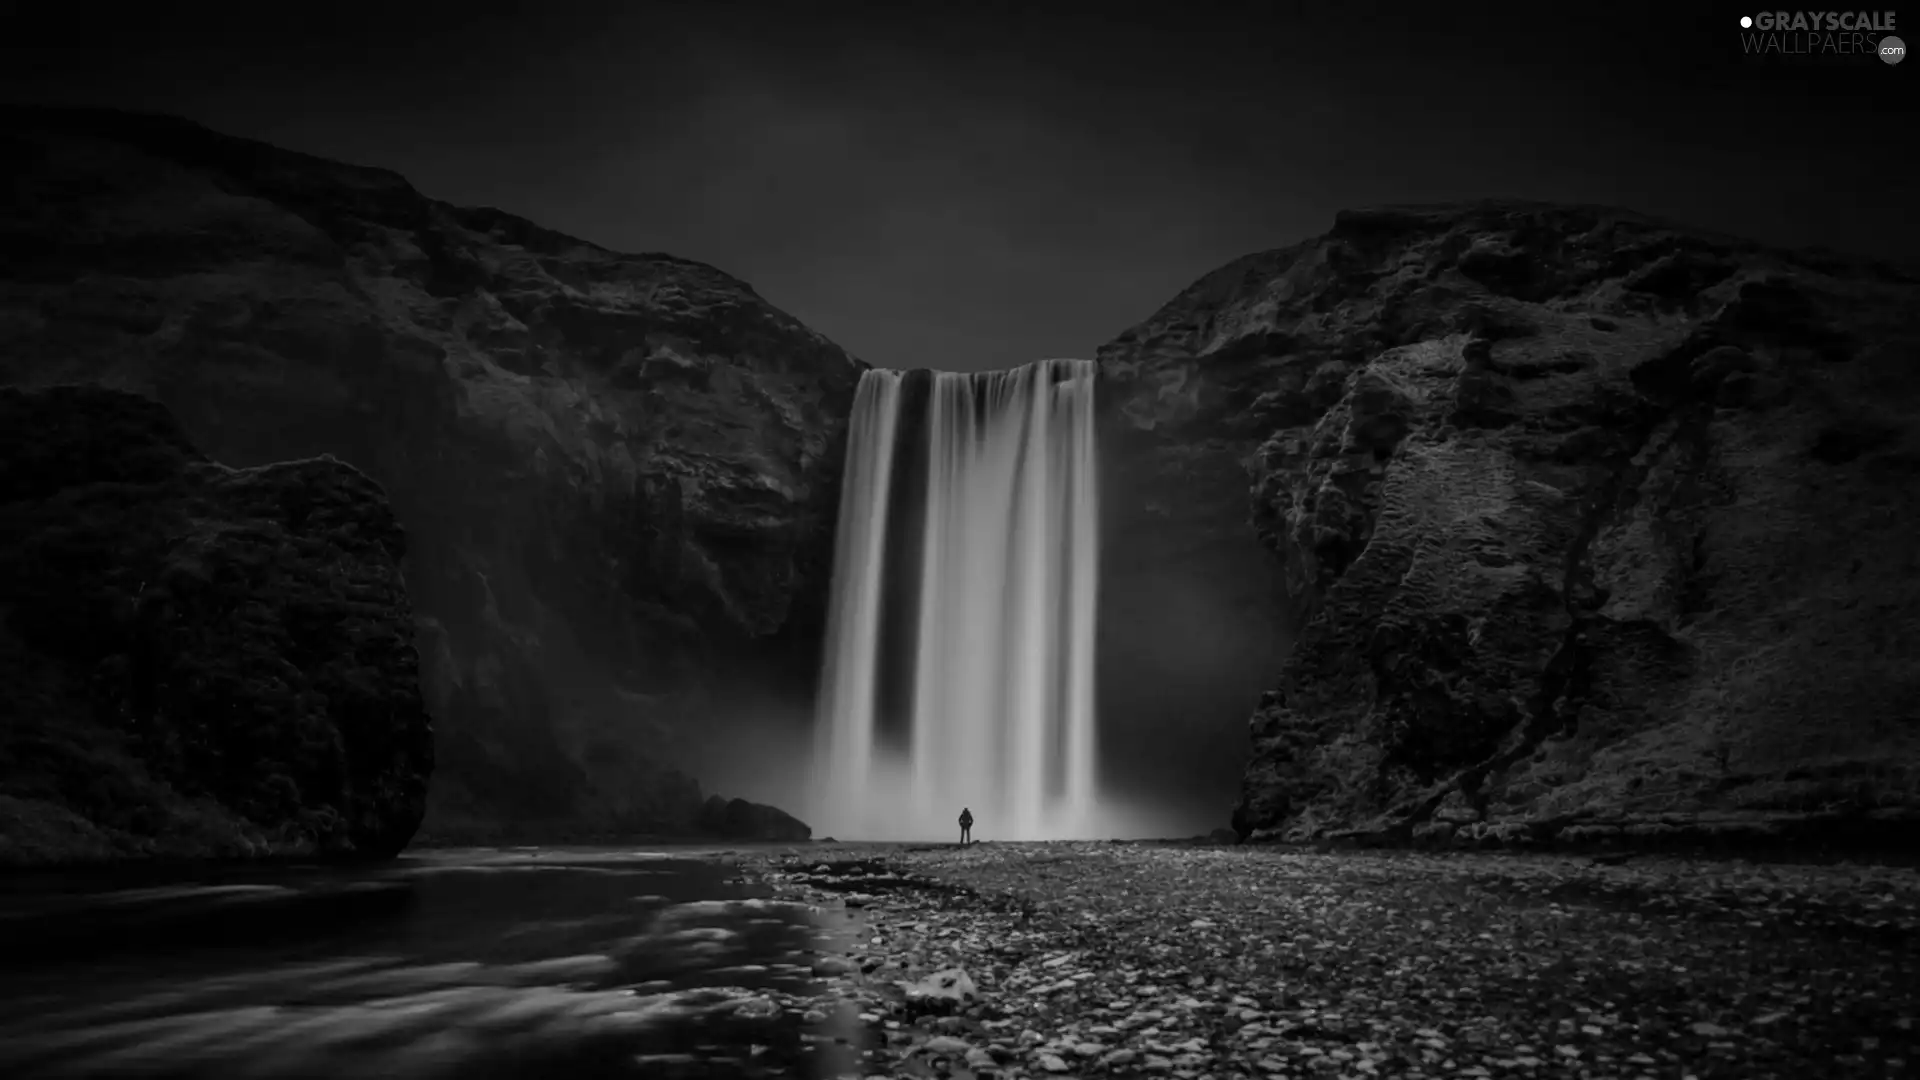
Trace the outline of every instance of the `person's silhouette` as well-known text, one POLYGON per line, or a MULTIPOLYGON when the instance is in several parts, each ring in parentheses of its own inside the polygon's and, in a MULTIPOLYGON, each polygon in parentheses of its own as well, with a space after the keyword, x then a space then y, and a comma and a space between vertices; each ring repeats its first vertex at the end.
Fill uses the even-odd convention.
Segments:
POLYGON ((961 831, 961 842, 963 846, 971 842, 970 831, 974 820, 969 808, 964 807, 958 820, 961 831))

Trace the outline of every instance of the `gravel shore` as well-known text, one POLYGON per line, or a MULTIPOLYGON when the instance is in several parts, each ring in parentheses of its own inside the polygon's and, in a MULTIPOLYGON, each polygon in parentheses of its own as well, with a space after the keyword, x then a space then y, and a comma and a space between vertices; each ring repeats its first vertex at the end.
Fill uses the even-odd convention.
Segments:
POLYGON ((1267 848, 1097 843, 999 844, 910 849, 826 845, 746 856, 747 868, 786 897, 815 904, 849 930, 815 966, 865 1033, 856 1076, 1505 1077, 1867 1077, 1920 1075, 1920 870, 1874 865, 1809 866, 1646 858, 1611 864, 1580 857, 1300 853, 1267 848))

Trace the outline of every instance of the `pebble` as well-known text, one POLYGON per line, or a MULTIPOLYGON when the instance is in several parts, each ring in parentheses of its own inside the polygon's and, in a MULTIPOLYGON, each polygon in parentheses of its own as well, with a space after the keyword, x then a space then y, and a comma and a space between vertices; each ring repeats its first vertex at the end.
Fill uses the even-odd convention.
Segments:
POLYGON ((964 1055, 973 1048, 965 1040, 946 1035, 940 1035, 928 1040, 925 1044, 925 1049, 933 1054, 955 1056, 964 1055))
POLYGON ((847 960, 833 956, 825 956, 815 959, 812 965, 812 973, 819 976, 827 976, 844 975, 852 970, 852 966, 847 960))
POLYGON ((1728 1029, 1710 1022, 1697 1022, 1691 1025, 1691 1030, 1697 1035, 1710 1038, 1723 1037, 1732 1033, 1728 1029))

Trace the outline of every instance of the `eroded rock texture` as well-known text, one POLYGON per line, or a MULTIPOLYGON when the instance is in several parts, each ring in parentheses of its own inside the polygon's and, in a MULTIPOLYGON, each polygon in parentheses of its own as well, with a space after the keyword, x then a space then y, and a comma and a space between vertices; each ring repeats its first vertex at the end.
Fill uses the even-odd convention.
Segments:
POLYGON ((0 683, 0 865, 161 855, 394 854, 421 823, 435 747, 421 696, 411 608, 400 566, 407 542, 380 487, 366 475, 330 457, 233 470, 203 457, 164 408, 145 397, 92 387, 63 387, 32 394, 0 387, 0 683))
POLYGON ((1781 836, 1805 829, 1889 831, 1920 809, 1920 291, 1912 270, 1758 247, 1602 208, 1493 203, 1342 213, 1329 235, 1289 249, 1247 257, 1207 277, 1099 354, 1124 427, 1204 432, 1206 441, 1167 439, 1167 468, 1206 444, 1241 461, 1252 490, 1251 525, 1278 556, 1305 621, 1280 680, 1251 719, 1253 750, 1234 824, 1244 836, 1298 840, 1335 834, 1467 843, 1662 836, 1781 836))
POLYGON ((134 390, 167 404, 198 447, 236 467, 333 453, 380 482, 411 538, 406 572, 417 612, 422 676, 440 751, 427 831, 440 837, 492 836, 507 822, 544 836, 693 830, 705 804, 697 783, 670 766, 687 731, 714 725, 729 707, 722 690, 763 690, 768 671, 805 683, 822 620, 840 450, 859 363, 722 272, 672 256, 616 254, 494 210, 457 208, 422 196, 395 174, 300 155, 161 118, 97 112, 9 109, 0 159, 11 194, 0 214, 10 256, 0 267, 0 382, 33 385, 87 381, 134 390))

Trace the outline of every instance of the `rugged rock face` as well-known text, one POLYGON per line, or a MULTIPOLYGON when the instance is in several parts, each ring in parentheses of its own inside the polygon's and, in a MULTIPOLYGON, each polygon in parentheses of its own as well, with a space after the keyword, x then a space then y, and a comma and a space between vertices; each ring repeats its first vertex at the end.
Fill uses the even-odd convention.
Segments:
POLYGON ((1807 829, 1894 829, 1920 811, 1920 383, 1920 275, 1909 269, 1758 247, 1603 208, 1496 203, 1342 213, 1326 237, 1247 258, 1210 275, 1099 353, 1120 425, 1161 450, 1163 472, 1178 473, 1202 446, 1241 462, 1251 489, 1250 525, 1277 554, 1304 622, 1280 679, 1251 720, 1253 747, 1234 827, 1254 839, 1358 838, 1488 843, 1662 836, 1778 837, 1807 829))
POLYGON ((0 381, 32 385, 85 381, 133 390, 167 404, 197 446, 239 467, 333 453, 381 483, 412 540, 406 571, 417 612, 422 675, 440 752, 426 831, 438 837, 495 836, 511 821, 533 832, 676 832, 695 828, 705 803, 696 782, 671 768, 678 739, 727 709, 723 693, 773 670, 809 679, 824 602, 840 448, 859 363, 722 272, 668 255, 620 255, 493 210, 458 208, 423 197, 395 174, 295 154, 167 119, 101 112, 10 109, 0 159, 13 195, 0 210, 0 232, 13 255, 0 268, 0 381))
POLYGON ((400 566, 407 543, 381 489, 364 474, 330 457, 235 470, 206 460, 163 407, 143 397, 99 388, 65 387, 33 394, 0 388, 0 676, 0 865, 157 855, 197 856, 276 853, 393 855, 420 825, 433 761, 432 730, 421 698, 411 610, 400 566))

